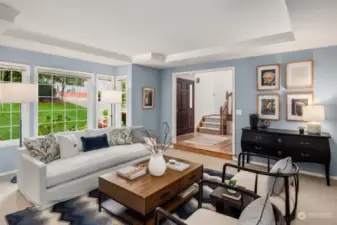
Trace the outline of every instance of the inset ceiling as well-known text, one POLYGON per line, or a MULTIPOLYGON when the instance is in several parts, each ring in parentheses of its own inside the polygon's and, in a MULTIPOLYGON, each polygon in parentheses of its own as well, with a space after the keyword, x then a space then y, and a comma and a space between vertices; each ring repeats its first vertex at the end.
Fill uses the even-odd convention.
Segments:
POLYGON ((0 17, 0 45, 8 46, 107 64, 118 65, 129 63, 135 63, 154 67, 163 68, 210 61, 215 61, 281 52, 333 45, 337 44, 335 25, 337 21, 337 1, 325 0, 289 0, 285 1, 281 0, 172 0, 168 1, 148 0, 137 1, 131 0, 57 0, 0 0, 5 4, 17 12, 14 20, 0 17))

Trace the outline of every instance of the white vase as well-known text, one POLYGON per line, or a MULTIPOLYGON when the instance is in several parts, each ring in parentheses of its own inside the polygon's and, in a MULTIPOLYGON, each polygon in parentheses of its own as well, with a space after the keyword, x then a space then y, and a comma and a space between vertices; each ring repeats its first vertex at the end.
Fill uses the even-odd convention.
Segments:
POLYGON ((162 176, 165 172, 167 168, 167 166, 162 153, 157 153, 159 154, 155 154, 151 155, 150 160, 148 166, 149 171, 151 175, 156 176, 162 176))

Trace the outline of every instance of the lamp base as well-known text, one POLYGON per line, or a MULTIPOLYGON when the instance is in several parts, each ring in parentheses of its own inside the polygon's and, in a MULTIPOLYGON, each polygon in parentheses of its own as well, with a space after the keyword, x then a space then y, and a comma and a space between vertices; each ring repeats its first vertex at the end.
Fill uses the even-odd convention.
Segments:
POLYGON ((320 134, 321 132, 321 124, 318 122, 310 122, 307 124, 307 128, 308 134, 320 134))

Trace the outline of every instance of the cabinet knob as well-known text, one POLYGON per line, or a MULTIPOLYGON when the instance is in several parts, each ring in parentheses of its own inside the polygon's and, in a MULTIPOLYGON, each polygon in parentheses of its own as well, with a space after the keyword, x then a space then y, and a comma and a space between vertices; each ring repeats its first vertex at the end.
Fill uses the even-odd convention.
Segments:
POLYGON ((301 153, 301 156, 305 157, 309 157, 311 155, 307 153, 301 153))
POLYGON ((303 141, 299 143, 302 145, 310 145, 312 143, 308 142, 303 142, 303 141))
POLYGON ((280 151, 277 152, 278 156, 282 156, 282 151, 278 150, 280 151))
POLYGON ((281 143, 283 141, 281 140, 283 139, 279 138, 277 139, 278 143, 281 143))
POLYGON ((263 138, 260 136, 256 136, 256 140, 257 139, 261 140, 263 138))
POLYGON ((262 149, 262 147, 256 146, 254 146, 255 149, 260 150, 262 149))

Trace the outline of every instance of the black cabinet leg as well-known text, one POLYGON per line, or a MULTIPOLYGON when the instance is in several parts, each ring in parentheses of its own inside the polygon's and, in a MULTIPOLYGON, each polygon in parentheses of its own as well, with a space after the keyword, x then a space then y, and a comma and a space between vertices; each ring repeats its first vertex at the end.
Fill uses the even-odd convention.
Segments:
POLYGON ((102 206, 101 208, 102 201, 103 195, 103 193, 102 192, 98 190, 98 209, 100 213, 101 211, 102 206))
POLYGON ((330 164, 325 164, 325 168, 326 178, 327 185, 330 186, 330 164))
POLYGON ((249 163, 250 161, 250 157, 251 156, 247 155, 247 161, 245 162, 249 163))

